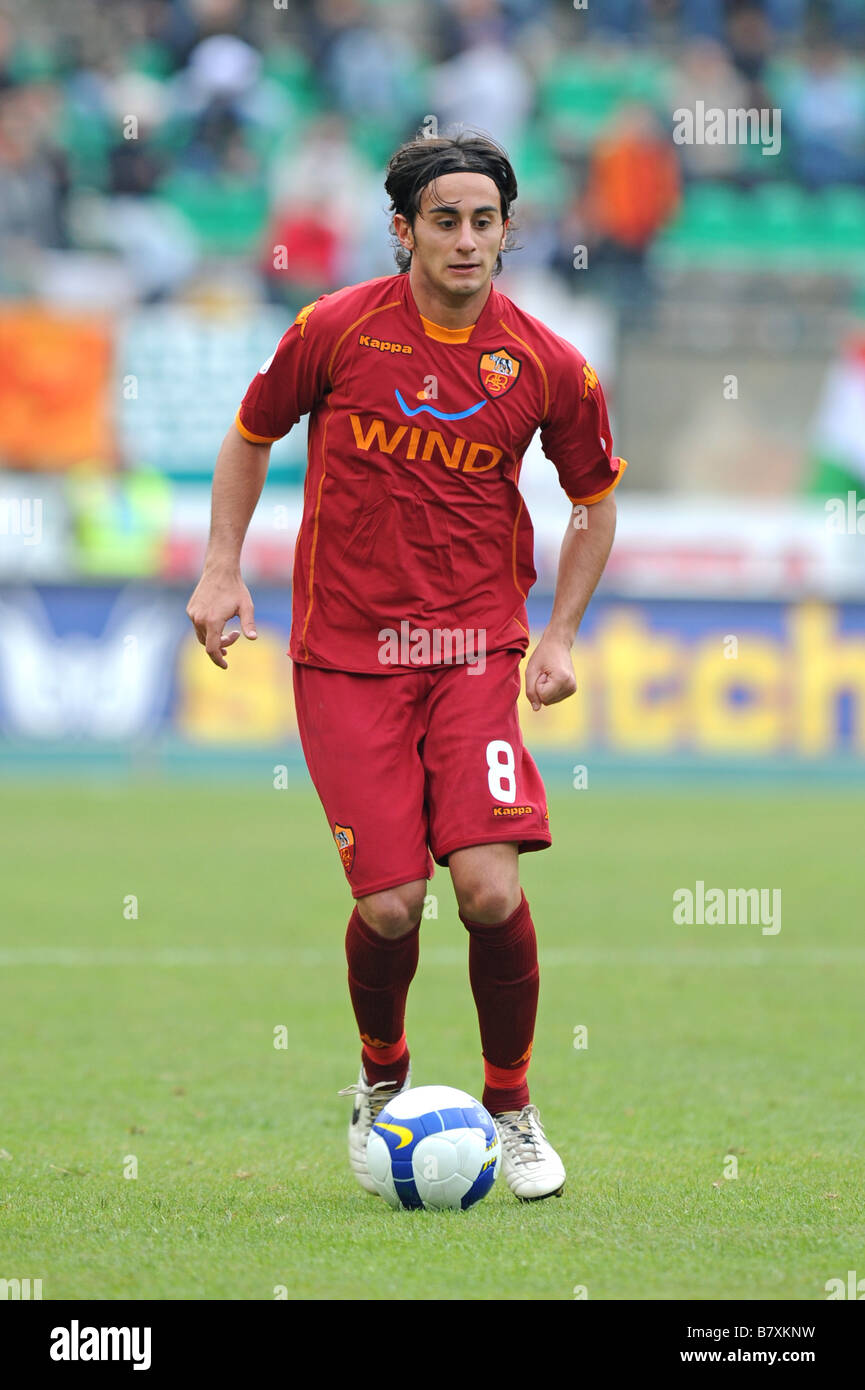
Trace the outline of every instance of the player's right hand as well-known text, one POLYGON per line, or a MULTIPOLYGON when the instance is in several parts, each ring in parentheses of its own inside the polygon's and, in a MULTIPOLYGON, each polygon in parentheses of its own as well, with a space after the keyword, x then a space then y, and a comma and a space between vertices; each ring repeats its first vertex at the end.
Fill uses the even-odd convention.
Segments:
POLYGON ((186 610, 199 640, 213 663, 223 669, 229 667, 224 653, 241 635, 241 631, 224 632, 225 623, 235 616, 239 616, 243 635, 252 641, 257 637, 252 597, 238 572, 210 571, 206 569, 190 599, 186 610))

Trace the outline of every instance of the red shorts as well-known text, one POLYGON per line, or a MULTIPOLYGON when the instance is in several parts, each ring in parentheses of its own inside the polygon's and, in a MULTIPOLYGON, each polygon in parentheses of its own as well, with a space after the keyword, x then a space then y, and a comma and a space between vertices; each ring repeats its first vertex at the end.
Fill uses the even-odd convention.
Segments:
POLYGON ((484 671, 469 675, 469 668, 458 664, 384 675, 350 673, 294 664, 293 677, 298 727, 309 770, 327 817, 354 898, 433 875, 432 859, 444 866, 451 851, 479 844, 517 841, 520 851, 540 850, 551 844, 545 789, 536 765, 523 744, 517 711, 520 682, 518 653, 501 651, 488 654, 484 671))

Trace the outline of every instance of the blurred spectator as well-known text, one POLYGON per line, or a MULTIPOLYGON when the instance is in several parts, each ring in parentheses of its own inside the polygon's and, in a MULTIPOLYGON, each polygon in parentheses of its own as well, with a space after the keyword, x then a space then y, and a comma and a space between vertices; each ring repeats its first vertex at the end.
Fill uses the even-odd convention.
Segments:
POLYGON ((19 86, 10 86, 0 92, 0 241, 7 255, 12 251, 12 243, 58 248, 67 243, 65 214, 68 186, 66 161, 55 141, 52 129, 57 121, 58 91, 51 83, 33 83, 19 86))
POLYGON ((180 293, 209 256, 234 257, 254 275, 261 294, 283 300, 392 270, 382 178, 386 156, 431 113, 443 131, 456 124, 487 130, 512 152, 523 194, 526 265, 548 261, 562 203, 588 167, 588 192, 578 218, 590 216, 596 256, 641 267, 647 246, 675 205, 671 155, 678 153, 686 180, 794 179, 812 189, 865 182, 865 85, 854 45, 865 40, 865 0, 590 0, 585 13, 553 0, 282 0, 279 7, 254 0, 63 0, 46 24, 40 9, 21 4, 0 13, 0 260, 6 294, 60 285, 77 301, 99 283, 107 303, 133 296, 146 301, 180 293), (672 146, 668 137, 673 109, 783 107, 784 161, 754 161, 735 143, 672 146), (656 101, 665 119, 660 137, 629 114, 616 116, 633 101, 656 101), (830 37, 809 51, 793 46, 815 22, 830 37), (557 107, 545 83, 550 66, 560 70, 557 107), (283 246, 283 267, 273 266, 273 246, 283 246), (615 50, 595 42, 614 38, 615 50))
POLYGON ((553 6, 550 0, 439 0, 442 8, 442 28, 449 57, 483 42, 492 34, 499 38, 514 38, 526 28, 545 21, 551 26, 553 6))
MULTIPOLYGON (((837 38, 861 41, 865 35, 865 7, 860 0, 822 0, 818 13, 832 34, 837 38)), ((809 0, 764 0, 764 8, 772 28, 779 34, 789 38, 801 34, 810 13, 814 13, 817 8, 812 0, 809 7, 809 0)))
POLYGON ((346 122, 337 115, 328 115, 310 124, 300 139, 286 139, 274 157, 270 178, 270 201, 275 213, 265 241, 264 270, 272 294, 279 300, 305 294, 314 282, 313 268, 319 266, 321 275, 319 292, 395 270, 389 251, 385 210, 387 200, 383 188, 383 173, 354 148, 346 122), (274 247, 287 247, 285 269, 273 267, 274 247), (305 287, 294 292, 293 284, 305 287))
POLYGON ((762 82, 772 46, 772 31, 765 12, 755 4, 747 4, 733 11, 728 25, 727 40, 733 65, 755 91, 762 82))
POLYGON ((829 41, 809 50, 805 65, 794 84, 784 111, 788 131, 794 142, 793 158, 796 174, 806 186, 815 189, 834 183, 865 181, 865 93, 860 75, 849 63, 842 49, 829 41))
POLYGON ((288 99, 277 85, 262 75, 262 55, 244 40, 231 35, 221 34, 208 37, 194 47, 186 68, 174 78, 172 95, 175 115, 190 122, 192 133, 181 155, 181 164, 210 173, 230 162, 236 169, 244 162, 240 152, 245 133, 259 131, 277 136, 290 114, 288 99))
POLYGON ((764 0, 764 9, 771 27, 775 32, 786 36, 801 32, 808 12, 809 0, 764 0))
POLYGON ((618 40, 628 40, 641 39, 645 34, 651 6, 650 0, 604 0, 603 4, 595 6, 589 0, 585 7, 589 29, 596 38, 612 38, 618 40))
MULTIPOLYGON (((734 68, 724 47, 713 39, 703 38, 689 43, 683 53, 672 82, 672 109, 695 110, 697 101, 704 103, 705 109, 718 108, 724 111, 748 106, 748 88, 734 68)), ((732 143, 719 144, 694 144, 678 146, 685 178, 733 179, 740 168, 742 157, 741 147, 732 143)))
POLYGON ((143 74, 127 72, 119 77, 112 86, 109 98, 113 128, 118 134, 117 141, 108 148, 108 187, 110 192, 119 195, 145 195, 153 192, 161 173, 165 170, 168 155, 153 144, 153 135, 165 119, 167 102, 163 84, 143 74))
POLYGON ((577 207, 584 234, 575 241, 587 245, 593 288, 602 287, 616 303, 636 317, 643 317, 651 299, 651 286, 646 269, 646 253, 656 234, 674 217, 680 198, 680 171, 668 137, 660 128, 652 109, 635 104, 623 109, 592 152, 586 187, 577 207))
POLYGON ((417 111, 419 95, 417 88, 416 74, 419 67, 419 55, 403 37, 387 26, 383 18, 351 0, 344 0, 339 7, 339 21, 326 41, 320 58, 326 91, 332 106, 346 115, 361 120, 384 120, 390 125, 401 125, 417 111))
POLYGON ((522 135, 534 102, 534 84, 523 63, 505 44, 501 34, 490 33, 452 59, 434 69, 430 76, 429 94, 431 107, 438 117, 440 131, 460 123, 489 133, 506 148, 511 149, 522 135))
POLYGON ((726 6, 724 0, 681 0, 680 11, 683 37, 699 37, 720 40, 724 36, 726 6))

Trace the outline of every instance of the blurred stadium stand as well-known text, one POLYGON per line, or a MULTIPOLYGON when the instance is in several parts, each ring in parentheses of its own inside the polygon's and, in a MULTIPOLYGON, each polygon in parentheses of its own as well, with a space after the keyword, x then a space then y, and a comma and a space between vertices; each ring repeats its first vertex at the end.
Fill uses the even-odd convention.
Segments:
MULTIPOLYGON (((600 593, 604 603, 709 602, 700 631, 733 631, 724 600, 789 606, 820 600, 852 635, 864 630, 865 571, 855 509, 865 490, 865 12, 862 0, 590 0, 586 9, 547 0, 65 0, 56 5, 0 2, 0 616, 21 635, 0 660, 0 724, 8 742, 100 727, 73 701, 66 725, 25 696, 28 678, 45 686, 49 647, 71 651, 77 631, 96 673, 99 634, 119 631, 108 610, 149 594, 171 635, 173 693, 141 715, 138 732, 167 724, 187 736, 210 708, 188 692, 213 675, 195 668, 182 608, 200 569, 209 519, 209 470, 248 381, 303 303, 343 284, 393 272, 382 177, 387 156, 430 118, 479 126, 507 145, 518 173, 518 248, 508 255, 500 287, 580 345, 600 372, 612 404, 617 448, 633 461, 621 499, 620 537, 600 593), (673 113, 701 101, 708 107, 781 110, 782 148, 769 158, 759 144, 676 145, 673 113), (826 500, 853 498, 844 534, 827 527, 826 500)), ((280 443, 245 553, 249 583, 279 586, 265 602, 282 643, 305 460, 305 427, 280 443)), ((524 475, 538 541, 538 621, 553 581, 563 501, 535 444, 524 475)), ((865 724, 839 697, 834 738, 810 749, 865 752, 865 724)), ((720 734, 741 752, 805 750, 784 722, 763 744, 720 734)), ((836 675, 865 703, 858 648, 836 675)), ((240 712, 222 736, 245 738, 258 727, 235 691, 240 712)), ((765 642, 793 643, 782 616, 764 620, 765 642)), ((687 624, 678 633, 685 664, 692 658, 687 624)), ((621 749, 599 715, 597 738, 621 749)), ((639 610, 648 632, 661 610, 639 610)))

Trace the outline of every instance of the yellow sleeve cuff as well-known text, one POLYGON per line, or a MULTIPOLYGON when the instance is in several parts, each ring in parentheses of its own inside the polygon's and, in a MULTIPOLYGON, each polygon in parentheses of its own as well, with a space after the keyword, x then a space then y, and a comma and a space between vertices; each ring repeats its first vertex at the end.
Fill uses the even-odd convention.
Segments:
POLYGON ((243 437, 250 442, 257 444, 269 444, 277 441, 282 436, 270 437, 260 436, 249 431, 243 424, 240 418, 240 413, 238 409, 235 419, 235 423, 236 427, 243 437))
POLYGON ((613 481, 607 488, 596 494, 585 497, 578 498, 568 497, 573 505, 590 505, 599 502, 609 495, 617 486, 628 464, 626 459, 620 457, 619 462, 619 468, 613 481))

